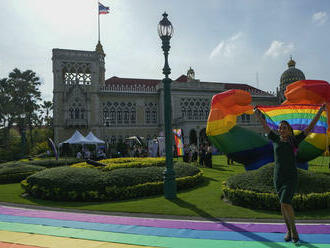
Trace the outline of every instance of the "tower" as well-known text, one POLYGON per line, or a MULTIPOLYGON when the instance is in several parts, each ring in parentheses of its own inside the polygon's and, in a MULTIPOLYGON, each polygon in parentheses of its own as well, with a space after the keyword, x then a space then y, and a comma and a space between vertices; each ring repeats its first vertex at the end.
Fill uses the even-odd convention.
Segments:
POLYGON ((101 43, 97 43, 95 51, 86 51, 62 49, 53 49, 52 53, 54 90, 53 88, 54 116, 54 135, 55 143, 61 142, 72 134, 74 130, 78 129, 84 133, 89 129, 97 129, 101 124, 101 114, 99 110, 98 92, 104 84, 105 64, 104 59, 105 55, 101 43))

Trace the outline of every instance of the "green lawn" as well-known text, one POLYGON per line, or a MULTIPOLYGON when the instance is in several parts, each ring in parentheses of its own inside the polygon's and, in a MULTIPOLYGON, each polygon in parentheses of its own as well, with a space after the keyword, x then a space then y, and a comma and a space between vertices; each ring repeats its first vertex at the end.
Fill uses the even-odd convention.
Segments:
MULTIPOLYGON (((0 186, 0 201, 7 202, 65 208, 73 208, 77 209, 101 211, 155 214, 190 216, 200 216, 208 218, 247 218, 251 219, 268 218, 281 218, 280 212, 272 211, 255 210, 231 205, 221 200, 221 196, 222 192, 220 186, 222 181, 236 173, 240 173, 245 171, 243 165, 235 164, 228 167, 224 156, 213 156, 213 169, 202 168, 205 180, 202 184, 196 188, 184 191, 177 194, 177 199, 173 200, 168 200, 161 196, 152 197, 116 202, 56 202, 32 199, 27 199, 20 197, 23 192, 19 184, 6 184, 0 186)), ((330 209, 315 211, 297 212, 297 219, 330 219, 330 209)), ((330 169, 328 169, 329 157, 324 158, 320 157, 310 163, 312 171, 321 171, 330 174, 330 169)))

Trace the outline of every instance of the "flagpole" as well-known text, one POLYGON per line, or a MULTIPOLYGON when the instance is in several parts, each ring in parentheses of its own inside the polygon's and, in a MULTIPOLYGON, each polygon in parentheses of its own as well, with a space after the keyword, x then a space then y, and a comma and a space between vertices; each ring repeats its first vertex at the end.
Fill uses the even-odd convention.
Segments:
POLYGON ((98 43, 100 43, 100 21, 99 6, 99 2, 97 2, 97 6, 98 18, 98 43))

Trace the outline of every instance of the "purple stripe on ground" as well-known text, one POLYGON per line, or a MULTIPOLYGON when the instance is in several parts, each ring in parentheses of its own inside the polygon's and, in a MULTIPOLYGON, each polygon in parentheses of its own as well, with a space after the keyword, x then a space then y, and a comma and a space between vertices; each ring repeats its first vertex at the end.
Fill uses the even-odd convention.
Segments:
MULTIPOLYGON (((53 211, 37 210, 14 208, 0 206, 0 213, 9 215, 30 217, 47 218, 62 220, 68 220, 86 222, 97 223, 112 224, 131 225, 152 227, 184 229, 203 230, 226 231, 250 232, 286 233, 286 229, 284 224, 247 223, 242 223, 202 221, 180 220, 174 220, 154 218, 127 217, 102 215, 73 213, 53 211)), ((297 227, 299 233, 306 234, 330 234, 330 225, 314 224, 298 224, 297 227)))

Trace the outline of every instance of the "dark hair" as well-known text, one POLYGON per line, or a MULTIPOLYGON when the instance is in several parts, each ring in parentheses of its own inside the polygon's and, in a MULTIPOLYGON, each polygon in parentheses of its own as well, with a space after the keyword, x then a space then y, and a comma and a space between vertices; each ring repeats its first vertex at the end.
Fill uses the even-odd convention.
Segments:
POLYGON ((298 147, 298 144, 294 135, 293 129, 289 123, 285 120, 282 120, 280 123, 280 124, 283 123, 289 128, 291 135, 289 135, 288 140, 291 146, 295 149, 299 148, 298 147))

